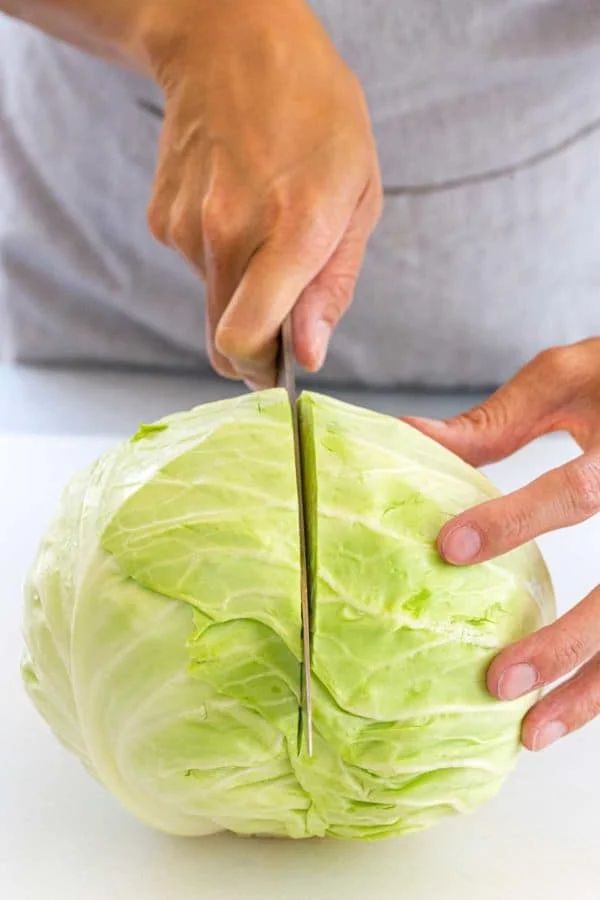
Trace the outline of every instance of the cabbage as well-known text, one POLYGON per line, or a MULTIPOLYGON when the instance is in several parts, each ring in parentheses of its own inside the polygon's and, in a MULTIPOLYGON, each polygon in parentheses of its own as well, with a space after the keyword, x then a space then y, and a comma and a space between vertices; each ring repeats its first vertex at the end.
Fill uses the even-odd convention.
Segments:
POLYGON ((516 760, 521 720, 534 695, 508 704, 495 701, 485 690, 485 670, 498 649, 552 619, 554 602, 547 571, 533 544, 476 567, 454 568, 443 563, 434 549, 437 533, 448 517, 497 493, 483 476, 423 435, 393 419, 308 392, 298 400, 304 459, 311 594, 315 748, 311 759, 298 745, 301 672, 300 559, 291 414, 285 391, 273 390, 199 407, 144 427, 71 482, 39 550, 26 585, 24 681, 31 699, 62 742, 139 818, 158 829, 181 835, 201 835, 225 829, 244 834, 376 838, 424 828, 448 813, 468 811, 495 792, 516 760))

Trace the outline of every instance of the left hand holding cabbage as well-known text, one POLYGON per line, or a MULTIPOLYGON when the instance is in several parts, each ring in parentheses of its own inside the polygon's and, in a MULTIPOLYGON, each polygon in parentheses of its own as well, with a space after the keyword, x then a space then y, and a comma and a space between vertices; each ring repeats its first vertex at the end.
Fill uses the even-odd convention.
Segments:
MULTIPOLYGON (((511 494, 484 503, 457 516, 444 526, 437 541, 442 557, 456 565, 478 563, 498 556, 544 533, 583 521, 600 512, 600 338, 593 338, 574 345, 553 349, 538 356, 482 405, 445 423, 411 419, 412 423, 475 466, 502 459, 540 435, 558 430, 570 432, 583 454, 511 494)), ((523 722, 522 742, 530 750, 541 750, 559 738, 581 727, 600 713, 600 587, 596 588, 560 619, 504 649, 491 664, 487 679, 490 692, 502 700, 511 700, 572 675, 533 706, 523 722)))

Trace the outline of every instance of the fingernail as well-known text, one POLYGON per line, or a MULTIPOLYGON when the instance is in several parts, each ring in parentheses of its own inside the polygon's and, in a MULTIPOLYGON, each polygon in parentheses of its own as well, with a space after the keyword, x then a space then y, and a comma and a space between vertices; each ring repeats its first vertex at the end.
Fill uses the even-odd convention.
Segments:
POLYGON ((539 677, 538 673, 534 667, 526 662, 509 666, 501 675, 498 682, 497 694, 500 699, 505 700, 512 700, 518 698, 531 691, 539 681, 539 677))
POLYGON ((447 423, 442 420, 429 418, 425 417, 407 417, 411 419, 416 422, 421 423, 429 428, 442 430, 447 428, 447 423))
POLYGON ((444 539, 441 547, 444 558, 448 561, 454 563, 467 563, 477 556, 481 549, 482 545, 481 536, 477 530, 470 526, 461 526, 450 532, 444 539))
POLYGON ((563 722, 556 720, 547 723, 535 731, 532 740, 532 750, 537 751, 542 750, 567 734, 567 727, 563 722))
POLYGON ((313 338, 313 360, 315 369, 320 369, 324 363, 331 335, 331 326, 324 320, 318 320, 314 327, 313 338))

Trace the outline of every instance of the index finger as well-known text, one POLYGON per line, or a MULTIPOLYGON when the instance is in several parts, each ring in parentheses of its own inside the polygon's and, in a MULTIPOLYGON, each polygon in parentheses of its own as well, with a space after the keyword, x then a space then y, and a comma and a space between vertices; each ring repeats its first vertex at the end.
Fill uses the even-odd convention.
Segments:
POLYGON ((523 488, 505 496, 486 502, 459 515, 445 525, 438 538, 438 547, 441 555, 448 562, 459 565, 478 563, 502 554, 546 532, 579 523, 600 511, 600 453, 589 453, 581 456, 541 476, 523 488))

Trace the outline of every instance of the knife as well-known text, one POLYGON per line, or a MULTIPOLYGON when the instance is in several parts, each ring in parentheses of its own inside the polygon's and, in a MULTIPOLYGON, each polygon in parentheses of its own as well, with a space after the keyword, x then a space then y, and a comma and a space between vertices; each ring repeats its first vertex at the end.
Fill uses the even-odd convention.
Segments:
POLYGON ((292 318, 290 313, 283 323, 281 334, 277 385, 286 389, 291 406, 298 505, 298 518, 300 542, 300 559, 301 567, 300 580, 301 602, 302 653, 302 695, 299 746, 304 741, 308 757, 312 756, 313 746, 311 655, 310 608, 309 604, 307 542, 301 437, 297 404, 297 396, 292 331, 292 318))

